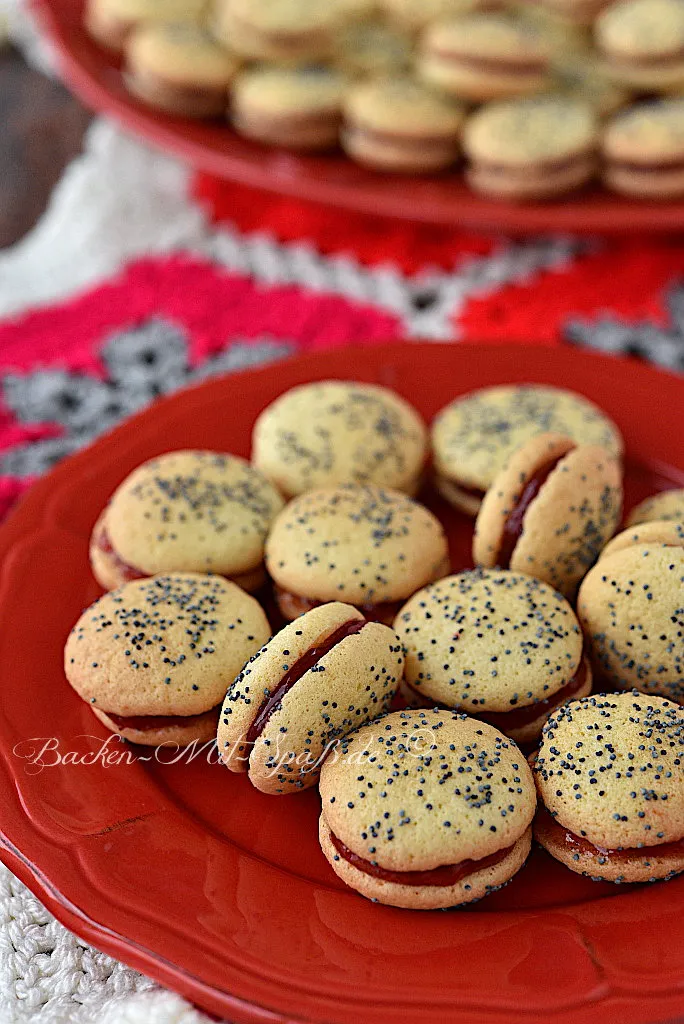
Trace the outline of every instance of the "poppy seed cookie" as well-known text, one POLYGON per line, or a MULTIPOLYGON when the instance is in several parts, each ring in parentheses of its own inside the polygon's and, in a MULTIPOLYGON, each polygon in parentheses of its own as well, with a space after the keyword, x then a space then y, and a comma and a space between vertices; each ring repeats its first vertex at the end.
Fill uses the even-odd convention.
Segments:
POLYGON ((583 582, 578 596, 577 611, 589 643, 595 668, 614 685, 624 689, 635 688, 645 693, 656 694, 684 704, 684 548, 658 545, 637 545, 616 552, 600 560, 583 582))
POLYGON ((227 692, 219 719, 217 743, 221 759, 232 772, 248 771, 251 783, 262 792, 273 794, 294 792, 317 784, 321 760, 345 734, 386 711, 398 687, 404 660, 401 645, 391 629, 376 622, 369 622, 355 609, 340 602, 315 608, 284 628, 250 659, 227 692))
POLYGON ((445 498, 466 514, 476 515, 486 491, 513 453, 534 435, 550 432, 562 434, 581 444, 598 444, 621 456, 624 446, 619 430, 603 411, 582 395, 548 386, 531 384, 498 386, 471 392, 459 397, 442 409, 433 422, 431 433, 436 473, 436 485, 445 498))
POLYGON ((287 497, 294 497, 306 491, 345 483, 376 484, 411 493, 417 489, 427 453, 427 430, 420 416, 408 402, 390 390, 379 386, 341 381, 323 381, 297 387, 285 392, 261 413, 255 424, 253 434, 253 462, 287 497))
POLYGON ((536 802, 531 770, 517 746, 491 726, 448 711, 435 709, 428 711, 402 711, 385 716, 348 735, 322 768, 320 783, 322 810, 319 826, 321 849, 338 877, 369 899, 390 905, 414 909, 444 908, 476 901, 508 882, 524 863, 530 848, 532 820, 536 802))
POLYGON ((103 596, 84 612, 67 638, 64 659, 67 680, 102 722, 112 731, 133 742, 148 745, 211 740, 215 734, 219 706, 225 694, 226 685, 270 635, 270 626, 258 602, 232 583, 218 576, 181 573, 164 575, 134 581, 103 596))
POLYGON ((367 617, 391 624, 399 605, 419 588, 447 573, 449 566, 447 541, 441 524, 424 506, 398 492, 370 486, 345 485, 338 488, 308 492, 291 502, 275 521, 266 545, 266 566, 276 586, 276 594, 282 614, 290 620, 317 604, 339 600, 359 607, 367 617))
POLYGON ((627 526, 633 526, 655 520, 678 522, 684 525, 684 489, 674 489, 661 492, 643 501, 632 510, 627 520, 627 526))
POLYGON ((582 633, 572 608, 562 596, 540 580, 511 571, 478 569, 447 577, 416 593, 400 611, 393 625, 406 650, 405 681, 420 699, 467 713, 490 723, 520 744, 536 740, 547 717, 563 701, 587 695, 591 689, 591 673, 584 658, 582 633))
POLYGON ((263 475, 243 459, 223 453, 181 450, 168 453, 144 463, 129 475, 117 489, 94 527, 90 548, 91 566, 96 579, 107 590, 130 580, 165 572, 214 572, 231 579, 246 590, 256 590, 264 581, 263 557, 265 540, 271 523, 284 504, 279 494, 263 475))
POLYGON ((600 560, 619 551, 634 546, 649 546, 684 547, 684 522, 678 522, 671 520, 656 520, 645 522, 629 528, 616 535, 606 546, 601 553, 600 560))
POLYGON ((535 780, 543 805, 535 822, 535 837, 548 852, 572 870, 596 880, 619 882, 646 882, 670 877, 684 869, 684 711, 675 704, 658 697, 630 693, 599 695, 564 705, 549 718, 533 768, 535 780))

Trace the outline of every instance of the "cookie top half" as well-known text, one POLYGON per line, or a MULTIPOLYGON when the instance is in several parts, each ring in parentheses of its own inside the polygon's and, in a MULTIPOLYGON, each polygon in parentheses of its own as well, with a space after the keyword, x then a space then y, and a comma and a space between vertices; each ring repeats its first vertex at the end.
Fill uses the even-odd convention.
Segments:
POLYGON ((662 98, 636 104, 625 110, 617 113, 607 126, 603 139, 604 154, 609 160, 630 165, 643 165, 647 167, 656 164, 678 164, 684 157, 684 98, 662 98))
POLYGON ((599 444, 618 455, 622 453, 623 443, 617 426, 593 403, 581 395, 547 386, 546 385, 498 386, 469 393, 457 399, 440 412, 433 424, 432 435, 436 467, 443 476, 470 486, 486 490, 514 451, 530 438, 540 433, 553 432, 564 434, 580 444, 599 444))
POLYGON ((628 527, 656 520, 672 521, 684 524, 684 489, 671 489, 657 494, 643 501, 632 510, 627 521, 628 527))
POLYGON ((342 741, 336 755, 323 765, 320 783, 323 817, 334 834, 354 853, 389 870, 406 871, 423 870, 480 859, 513 845, 527 829, 534 814, 536 799, 530 768, 518 747, 491 726, 455 713, 436 710, 395 712, 368 724, 342 741))
POLYGON ((582 583, 578 597, 578 615, 592 646, 592 654, 602 672, 615 684, 623 688, 634 688, 684 702, 684 548, 658 545, 635 545, 602 558, 582 583))
POLYGON ((148 575, 165 571, 196 571, 235 575, 258 567, 263 560, 264 543, 271 523, 284 504, 279 494, 264 476, 244 460, 232 455, 208 451, 183 450, 168 453, 143 464, 126 478, 115 492, 105 513, 105 527, 112 546, 120 559, 148 575))
POLYGON ((286 495, 292 497, 309 490, 344 483, 374 483, 414 493, 426 457, 427 431, 421 417, 403 398, 380 386, 340 381, 322 381, 291 389, 265 409, 256 422, 253 435, 253 457, 255 465, 286 495))
POLYGON ((100 710, 126 716, 187 716, 203 713, 221 702, 230 683, 242 667, 270 636, 270 626, 258 602, 232 583, 220 577, 186 573, 162 575, 129 583, 103 596, 83 613, 68 637, 65 649, 65 672, 70 683, 82 698, 100 710))
POLYGON ((576 673, 582 656, 582 633, 571 606, 562 596, 540 580, 511 571, 479 569, 444 578, 413 595, 395 619, 395 629, 406 649, 405 677, 412 687, 436 701, 476 715, 483 711, 506 712, 544 700, 563 688, 576 673))
POLYGON ((684 45, 684 4, 679 0, 624 0, 611 4, 600 14, 595 26, 595 36, 598 47, 609 56, 635 62, 674 57, 681 59, 684 45))
POLYGON ((684 837, 684 709, 665 699, 633 693, 591 696, 565 705, 552 714, 544 728, 542 741, 534 767, 535 780, 544 803, 560 824, 603 849, 635 848, 679 840, 684 837))
POLYGON ((650 520, 625 529, 614 537, 606 546, 601 553, 600 558, 602 559, 619 551, 630 547, 648 545, 684 548, 684 522, 678 522, 674 520, 650 520))
POLYGON ((320 601, 341 601, 362 605, 401 600, 448 570, 448 549, 443 527, 428 509, 401 493, 377 487, 345 485, 338 488, 308 492, 291 502, 276 519, 266 545, 266 565, 269 573, 279 587, 294 594, 320 601))

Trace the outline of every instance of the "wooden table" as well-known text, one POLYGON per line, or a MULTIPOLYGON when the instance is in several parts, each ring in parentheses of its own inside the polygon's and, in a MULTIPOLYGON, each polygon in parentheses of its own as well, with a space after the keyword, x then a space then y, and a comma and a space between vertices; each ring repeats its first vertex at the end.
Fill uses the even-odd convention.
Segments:
POLYGON ((20 55, 10 48, 0 51, 0 242, 0 247, 8 246, 23 236, 34 224, 46 207, 50 194, 64 167, 81 149, 83 135, 92 116, 61 85, 28 67, 20 55))

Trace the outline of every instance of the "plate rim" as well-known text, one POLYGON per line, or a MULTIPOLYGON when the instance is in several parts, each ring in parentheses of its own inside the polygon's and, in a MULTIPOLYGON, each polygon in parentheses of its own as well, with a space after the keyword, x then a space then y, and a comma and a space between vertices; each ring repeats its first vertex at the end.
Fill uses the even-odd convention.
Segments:
MULTIPOLYGON (((684 231, 684 199, 674 202, 627 199, 595 186, 586 193, 606 199, 599 205, 584 205, 582 192, 555 203, 517 203, 495 201, 479 196, 463 185, 461 178, 453 178, 457 189, 451 204, 442 199, 438 205, 428 197, 407 203, 401 190, 412 182, 431 183, 446 195, 450 178, 401 176, 393 178, 357 167, 366 187, 326 179, 324 173, 310 173, 302 180, 292 171, 297 165, 298 156, 286 153, 282 171, 271 162, 268 167, 231 152, 231 140, 245 144, 226 126, 226 149, 213 148, 186 135, 182 121, 152 110, 128 95, 120 94, 107 83, 107 74, 92 72, 80 58, 78 42, 62 10, 84 0, 28 0, 56 50, 62 74, 70 87, 87 107, 114 117, 120 124, 152 144, 189 162, 197 169, 214 176, 297 199, 353 210, 363 214, 395 218, 410 223, 437 224, 459 229, 524 236, 548 233, 566 233, 628 237, 635 234, 670 235, 684 231), (389 194, 380 183, 390 180, 394 183, 389 194)), ((82 32, 86 48, 106 54, 82 32)))
MULTIPOLYGON (((114 932, 103 923, 93 920, 64 894, 53 886, 44 870, 34 860, 18 848, 3 825, 0 835, 0 858, 50 909, 63 924, 112 955, 148 973, 214 1012, 229 1013, 236 1022, 286 1022, 302 1024, 311 1018, 301 1018, 268 1009, 255 1002, 248 1003, 228 992, 218 992, 195 975, 188 975, 184 968, 121 934, 114 932)), ((204 391, 220 387, 223 380, 236 380, 273 374, 286 362, 315 366, 312 380, 323 376, 331 352, 319 352, 294 357, 281 362, 200 383, 165 397, 128 419, 88 447, 63 460, 52 472, 41 478, 23 497, 0 529, 0 554, 14 546, 9 540, 15 532, 21 537, 40 529, 50 504, 42 496, 49 496, 54 480, 70 475, 79 467, 85 468, 101 451, 118 444, 121 438, 145 425, 150 427, 158 417, 160 409, 172 410, 180 403, 197 401, 204 391)), ((563 358, 577 359, 605 367, 615 364, 615 358, 584 350, 527 348, 529 358, 543 362, 564 353, 563 358)), ((428 346, 456 352, 478 351, 480 357, 486 353, 494 359, 497 351, 520 354, 520 345, 485 345, 469 344, 428 346)), ((418 351, 415 341, 373 346, 373 356, 387 361, 418 351)), ((684 395, 684 379, 642 363, 639 371, 656 380, 667 381, 684 395)), ((10 774, 4 749, 0 758, 0 773, 6 777, 10 774)), ((684 996, 676 994, 679 1009, 684 1009, 684 996)), ((29 830, 35 826, 26 814, 24 818, 29 830)), ((460 1015, 453 1020, 466 1021, 472 1018, 460 1015)), ((634 360, 618 359, 620 363, 634 364, 634 360)), ((18 791, 13 787, 13 796, 19 801, 18 791)), ((5 727, 0 723, 0 742, 5 727)), ((497 1019, 495 1011, 491 1011, 491 1020, 497 1019)), ((350 349, 336 349, 338 355, 350 349)), ((609 991, 601 998, 609 998, 609 991)))

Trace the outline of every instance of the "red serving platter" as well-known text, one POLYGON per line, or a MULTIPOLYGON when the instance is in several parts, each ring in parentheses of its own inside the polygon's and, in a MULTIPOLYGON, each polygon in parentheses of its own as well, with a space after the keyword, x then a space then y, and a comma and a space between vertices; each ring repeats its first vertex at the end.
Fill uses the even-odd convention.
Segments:
MULTIPOLYGON (((105 764, 101 749, 108 734, 66 683, 61 664, 65 636, 85 605, 100 594, 88 569, 88 535, 103 504, 122 477, 142 460, 174 447, 206 446, 248 456, 252 424, 262 407, 290 386, 329 376, 388 384, 413 402, 427 419, 456 394, 502 382, 537 381, 575 388, 601 404, 616 419, 627 440, 627 506, 656 489, 684 485, 684 381, 644 365, 566 349, 400 344, 304 356, 271 367, 210 381, 162 400, 62 464, 35 485, 0 531, 0 856, 65 925, 84 938, 235 1024, 278 1022, 393 1024, 502 1024, 513 1019, 538 1024, 639 1024, 677 1020, 684 1015, 684 876, 664 885, 621 887, 581 879, 537 849, 510 886, 469 909, 414 913, 372 904, 342 885, 319 852, 316 829, 320 801, 315 790, 278 799, 260 794, 247 781, 200 756, 188 763, 162 763, 148 750, 109 741, 114 763, 105 764), (38 761, 35 755, 51 736, 59 741, 60 764, 51 746, 38 761)), ((448 526, 454 569, 468 565, 472 523, 429 495, 425 496, 448 526)))
POLYGON ((425 176, 407 176, 376 173, 355 164, 340 153, 303 156, 259 145, 239 136, 224 123, 192 121, 168 116, 136 101, 125 88, 118 61, 89 38, 81 23, 85 0, 31 0, 54 44, 65 80, 86 105, 115 117, 127 128, 212 175, 284 194, 375 214, 424 222, 520 234, 551 232, 626 234, 637 232, 674 233, 684 229, 684 201, 666 203, 622 198, 597 186, 564 200, 540 204, 520 204, 493 201, 471 192, 460 175, 453 173, 425 176))

